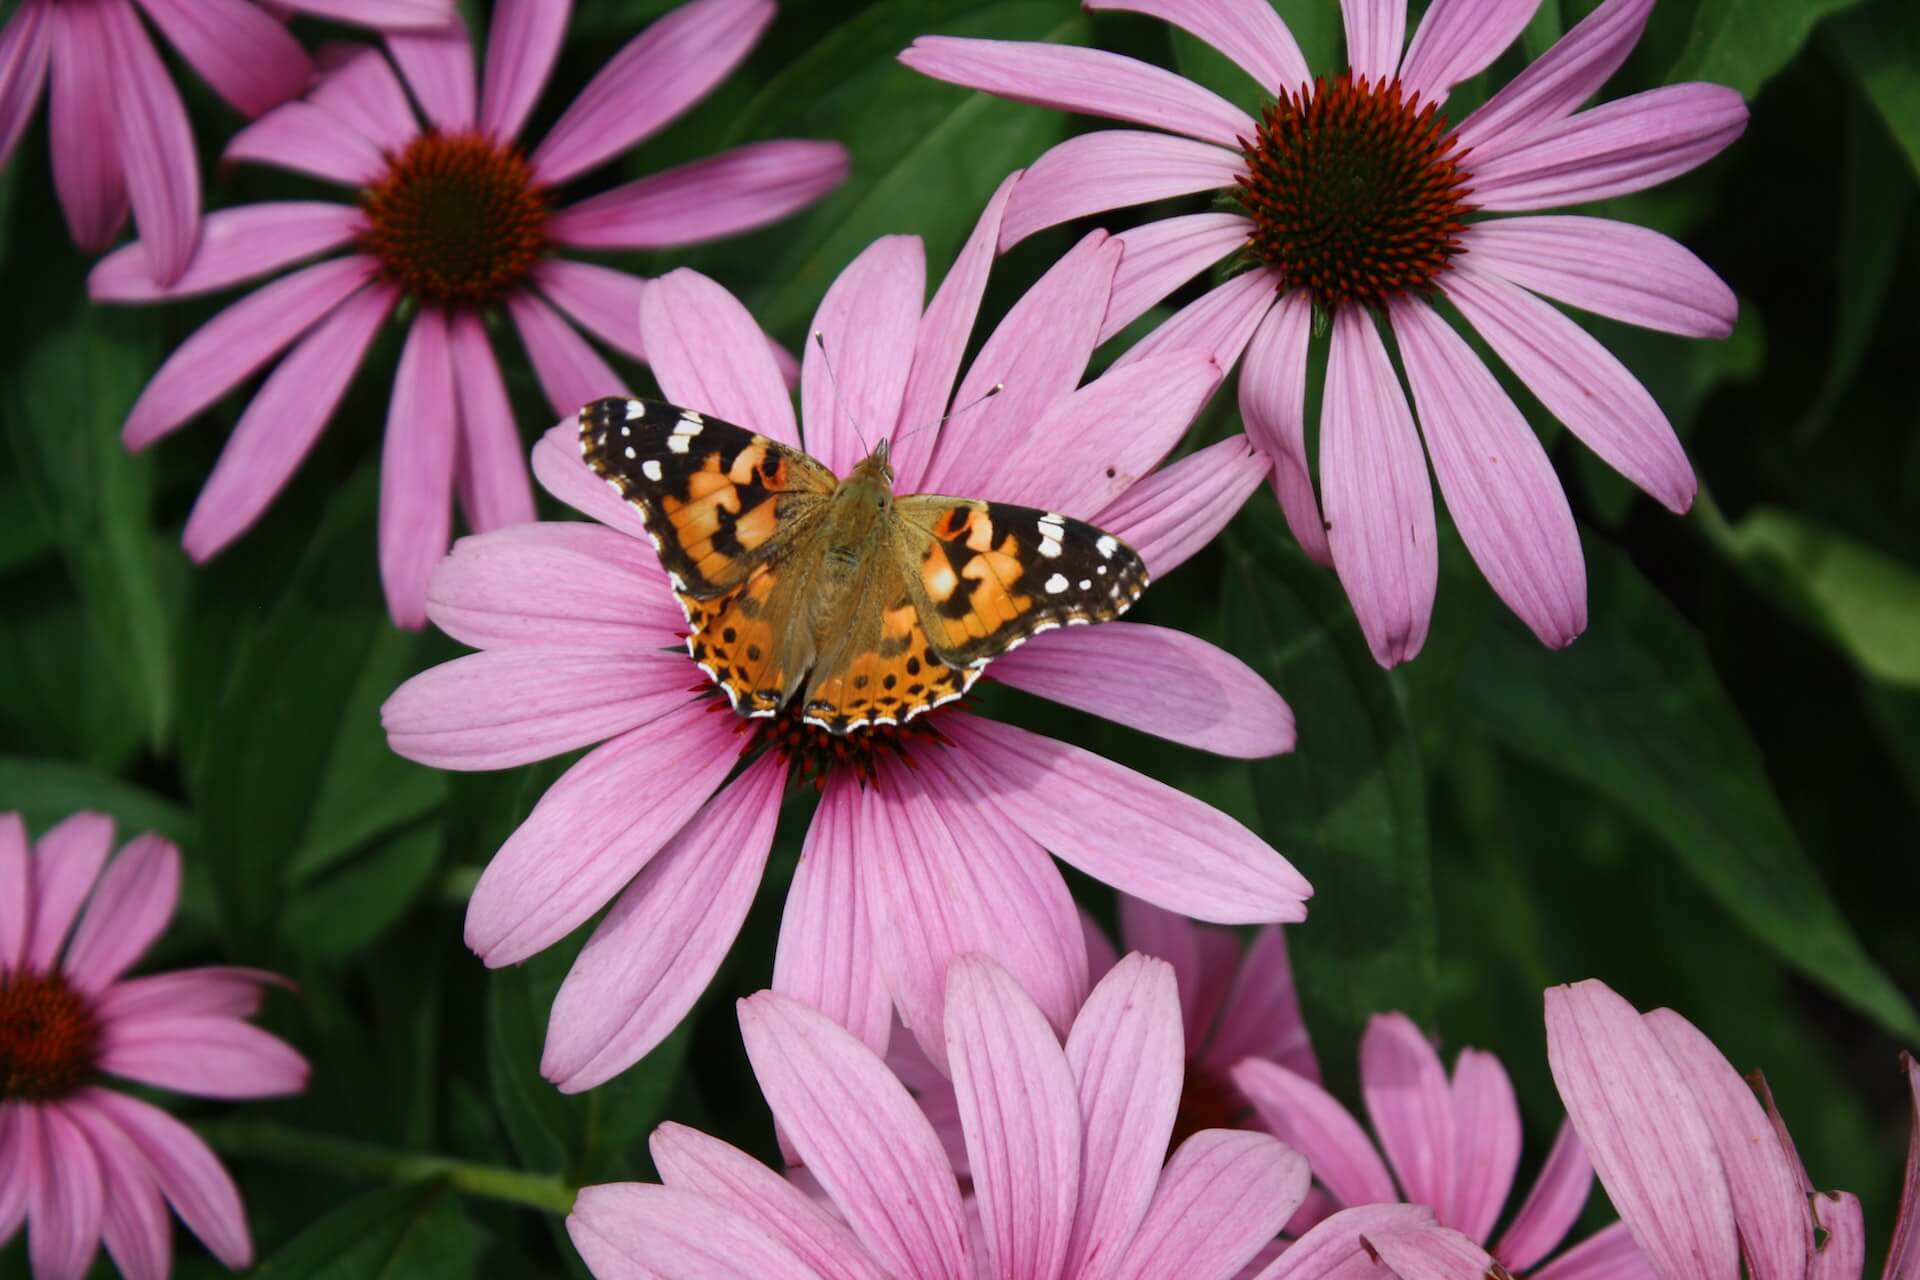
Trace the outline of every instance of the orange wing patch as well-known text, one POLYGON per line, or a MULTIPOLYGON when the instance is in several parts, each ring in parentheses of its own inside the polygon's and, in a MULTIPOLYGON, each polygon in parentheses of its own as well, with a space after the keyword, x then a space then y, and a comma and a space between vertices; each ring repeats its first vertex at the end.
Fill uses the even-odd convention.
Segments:
POLYGON ((686 592, 676 592, 691 627, 687 649, 699 667, 725 691, 736 713, 751 717, 773 716, 780 710, 805 672, 804 662, 798 670, 788 670, 782 663, 777 629, 767 603, 777 580, 774 572, 763 568, 755 573, 742 588, 726 596, 702 600, 686 592))
POLYGON ((955 668, 940 659, 921 624, 918 607, 908 597, 883 611, 879 642, 834 662, 834 670, 818 669, 808 688, 802 715, 805 722, 837 734, 872 725, 896 725, 964 694, 980 674, 977 669, 955 668))

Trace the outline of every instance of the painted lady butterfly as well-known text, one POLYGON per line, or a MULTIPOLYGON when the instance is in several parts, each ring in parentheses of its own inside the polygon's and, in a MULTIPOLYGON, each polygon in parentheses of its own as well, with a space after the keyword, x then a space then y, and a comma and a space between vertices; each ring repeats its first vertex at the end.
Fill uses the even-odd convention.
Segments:
POLYGON ((581 450, 586 462, 639 510, 690 624, 689 652, 745 717, 774 716, 803 688, 803 720, 838 735, 870 725, 894 725, 965 694, 989 661, 1052 626, 1108 621, 1124 612, 1148 584, 1147 568, 1131 548, 1086 522, 1021 506, 934 495, 895 496, 886 440, 844 479, 805 453, 734 425, 659 401, 619 398, 594 401, 579 412, 581 450))

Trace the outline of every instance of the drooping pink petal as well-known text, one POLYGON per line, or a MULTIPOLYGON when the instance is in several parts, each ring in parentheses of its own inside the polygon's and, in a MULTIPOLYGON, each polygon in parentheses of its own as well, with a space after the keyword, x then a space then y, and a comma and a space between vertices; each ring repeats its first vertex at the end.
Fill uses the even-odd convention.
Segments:
POLYGON ((1297 89, 1311 82, 1311 73, 1295 39, 1275 10, 1261 0, 1087 0, 1084 7, 1092 11, 1129 11, 1154 16, 1186 30, 1236 62, 1270 97, 1279 91, 1297 89))
POLYGON ((344 245, 365 226, 364 216, 356 207, 337 202, 266 202, 213 212, 203 219, 199 243, 186 269, 169 287, 156 286, 145 240, 137 240, 110 253, 95 264, 88 277, 88 296, 100 302, 145 302, 183 298, 213 292, 271 273, 305 258, 344 245))
POLYGON ((1149 1210, 1176 1115, 1185 1066, 1177 983, 1170 965, 1149 956, 1131 954, 1112 967, 1091 992, 1076 1019, 1066 1042, 1066 1056, 1075 1078, 1083 1131, 1081 1185, 1063 1276, 1068 1280, 1106 1274, 1149 1210))
POLYGON ((104 814, 85 812, 72 815, 45 832, 35 845, 31 863, 31 890, 22 903, 29 915, 23 941, 25 964, 31 970, 42 971, 54 966, 72 926, 97 881, 113 845, 114 821, 104 814))
POLYGON ((532 521, 536 515, 523 446, 498 363, 479 317, 462 308, 451 313, 448 337, 453 368, 460 372, 454 382, 458 403, 457 490, 468 527, 479 533, 532 521))
POLYGON ((1722 338, 1731 334, 1737 315, 1737 301, 1732 290, 1693 253, 1669 237, 1645 227, 1610 219, 1576 216, 1541 216, 1490 220, 1474 224, 1461 237, 1477 268, 1584 310, 1648 328, 1695 337, 1722 338))
POLYGON ((95 1010, 103 1022, 123 1017, 200 1015, 247 1018, 259 1011, 266 985, 292 986, 288 981, 268 971, 236 966, 205 966, 118 980, 95 996, 95 1010))
POLYGON ((423 672, 401 685, 380 709, 390 748, 398 755, 438 768, 464 770, 498 769, 532 762, 603 741, 654 721, 689 701, 689 685, 698 675, 684 654, 655 650, 507 648, 466 655, 423 672))
POLYGON ((1075 1078, 1047 1019, 1006 971, 984 956, 960 957, 948 971, 945 1022, 946 1057, 952 1073, 989 1266, 996 1275, 1055 1276, 1066 1258, 1081 1176, 1081 1125, 1075 1078))
POLYGON ((1393 79, 1396 74, 1405 40, 1406 0, 1340 0, 1348 57, 1353 74, 1377 85, 1393 79))
POLYGON ((1233 1083, 1258 1111, 1267 1129, 1308 1158, 1316 1179, 1344 1205, 1364 1205, 1398 1201, 1399 1197, 1391 1177, 1358 1121, 1341 1104, 1317 1084, 1269 1061, 1250 1057, 1232 1068, 1233 1083))
MULTIPOLYGON (((1812 1208, 1823 1237, 1807 1265, 1806 1280, 1851 1280, 1865 1275, 1865 1240, 1864 1219, 1858 1199, 1848 1192, 1820 1192, 1811 1197, 1812 1208)), ((1906 1280, 1890 1259, 1885 1274, 1887 1280, 1906 1280)))
POLYGON ((888 1050, 893 1004, 882 972, 859 866, 854 826, 859 820, 859 784, 836 774, 829 777, 808 831, 786 901, 775 953, 772 988, 816 1009, 849 1030, 879 1056, 888 1050))
POLYGON ((571 12, 571 0, 504 0, 494 8, 489 33, 478 120, 481 130, 502 141, 516 137, 546 83, 559 52, 571 12))
POLYGON ((1478 1244, 1459 1232, 1441 1225, 1410 1231, 1372 1232, 1362 1238, 1367 1251, 1388 1267, 1399 1280, 1453 1280, 1466 1276, 1484 1276, 1494 1274, 1492 1260, 1478 1244))
POLYGON ((1043 851, 1016 831, 999 831, 979 810, 968 785, 931 752, 911 770, 888 761, 861 796, 852 828, 854 854, 875 937, 891 940, 875 953, 902 1019, 931 1060, 944 1065, 943 1010, 948 969, 957 957, 979 951, 1005 966, 1059 1030, 1067 1027, 1086 990, 1084 956, 1071 897, 1043 851), (955 832, 966 832, 967 844, 961 844, 955 832))
POLYGON ((1092 522, 1128 544, 1141 556, 1156 579, 1172 571, 1213 539, 1263 481, 1269 470, 1268 458, 1251 448, 1246 436, 1237 435, 1203 448, 1150 475, 1096 515, 1092 522))
POLYGON ((450 20, 454 12, 454 0, 274 0, 281 9, 307 13, 344 23, 361 25, 383 30, 417 30, 438 28, 450 20))
POLYGON ((1311 302, 1303 290, 1285 292, 1260 322, 1248 344, 1239 384, 1239 403, 1249 439, 1273 461, 1272 484, 1288 526, 1304 552, 1316 562, 1331 568, 1333 561, 1307 457, 1305 438, 1306 384, 1311 302))
POLYGON ((914 357, 897 424, 893 424, 891 462, 895 471, 897 491, 911 493, 923 490, 922 477, 944 427, 942 421, 974 323, 1003 224, 1004 213, 1024 174, 1017 170, 1001 181, 921 318, 917 332, 914 357))
POLYGON ((1537 437, 1495 378, 1458 333, 1423 300, 1402 297, 1391 304, 1390 315, 1440 490, 1463 541, 1495 592, 1546 646, 1559 649, 1578 637, 1586 626, 1586 582, 1580 541, 1565 494, 1537 437))
POLYGON ((898 59, 923 75, 1019 102, 1146 125, 1238 150, 1238 138, 1256 136, 1256 123, 1236 106, 1190 80, 1140 60, 1102 50, 1072 46, 940 36, 920 36, 898 59))
POLYGON ((1238 1130, 1206 1130, 1192 1136, 1172 1154, 1153 1200, 1116 1273, 1116 1280, 1148 1280, 1173 1274, 1227 1278, 1235 1275, 1278 1233, 1305 1196, 1310 1178, 1307 1160, 1267 1134, 1238 1130))
POLYGON ((1077 747, 997 722, 951 713, 941 727, 959 749, 945 759, 997 808, 1053 854, 1112 886, 1182 914, 1217 923, 1262 923, 1303 919, 1311 886, 1274 850, 1230 817, 1165 785, 1077 747))
POLYGON ((1686 512, 1697 488, 1692 468, 1668 420, 1641 383, 1593 337, 1547 303, 1502 280, 1462 265, 1448 274, 1445 292, 1488 344, 1555 417, 1612 468, 1677 514, 1686 512))
POLYGON ((1186 306, 1120 356, 1113 367, 1120 367, 1171 350, 1197 349, 1209 352, 1224 370, 1232 367, 1276 297, 1276 276, 1263 267, 1237 275, 1186 306))
POLYGON ((766 1230, 816 1272, 858 1280, 886 1280, 845 1225, 788 1180, 730 1146, 686 1126, 670 1122, 657 1127, 649 1141, 649 1150, 664 1185, 698 1194, 708 1202, 736 1212, 766 1230))
POLYGON ((422 130, 421 122, 393 64, 377 47, 330 45, 319 50, 323 63, 331 54, 341 54, 341 61, 326 70, 304 100, 334 116, 349 131, 359 135, 383 153, 400 153, 422 130))
POLYGON ((1445 1222, 1480 1244, 1488 1241, 1511 1189, 1521 1153, 1522 1125, 1517 1100, 1505 1069, 1493 1054, 1468 1048, 1457 1056, 1451 1080, 1454 1141, 1451 1206, 1445 1222))
POLYGON ((1655 1034, 1629 1003, 1596 980, 1548 988, 1545 999, 1549 1067, 1571 1120, 1613 1204, 1656 1271, 1664 1276, 1736 1276, 1739 1265, 1734 1216, 1726 1179, 1710 1129, 1685 1080, 1655 1034))
MULTIPOLYGON (((524 525, 458 540, 429 585, 428 617, 451 637, 477 648, 590 649, 633 653, 677 647, 685 621, 666 590, 664 577, 648 544, 604 528, 573 522, 524 525)), ((696 676, 689 664, 684 683, 690 686, 696 676)))
POLYGON ((49 109, 49 151, 55 187, 72 241, 85 253, 99 253, 115 239, 129 212, 128 195, 114 118, 114 66, 104 4, 55 4, 51 14, 51 85, 49 109))
POLYGON ((1473 165, 1473 200, 1479 208, 1497 211, 1525 211, 1594 201, 1652 187, 1693 169, 1723 150, 1745 131, 1749 111, 1736 90, 1704 82, 1658 87, 1598 106, 1514 141, 1494 156, 1476 155, 1473 165))
POLYGON ((958 1190, 938 1139, 905 1089, 868 1047, 823 1016, 778 993, 764 991, 739 1003, 742 1038, 755 1074, 777 1121, 867 1250, 893 1274, 924 1280, 972 1280, 966 1252, 966 1230, 958 1190))
POLYGON ((1541 0, 1436 0, 1424 16, 1409 45, 1399 75, 1402 85, 1425 102, 1442 102, 1453 87, 1484 70, 1517 38, 1538 8, 1541 0))
POLYGON ((140 450, 181 426, 247 378, 338 307, 372 277, 378 266, 373 259, 357 255, 316 264, 261 288, 217 314, 178 347, 149 382, 130 412, 121 436, 128 449, 140 450))
MULTIPOLYGON (((1213 144, 1160 133, 1118 129, 1096 131, 1073 137, 1050 148, 1024 174, 1009 203, 1000 241, 1002 252, 1036 232, 1073 219, 1161 199, 1231 188, 1246 166, 1239 154, 1213 144)), ((1155 297, 1141 305, 1135 316, 1159 298, 1155 297)))
POLYGON ((81 1103, 62 1106, 61 1113, 81 1131, 99 1165, 104 1193, 100 1232, 108 1253, 125 1280, 168 1280, 172 1258, 171 1224, 158 1185, 135 1147, 104 1114, 81 1103))
POLYGON ((1699 1029, 1671 1009, 1656 1009, 1644 1017, 1681 1076, 1705 1118, 1726 1175, 1743 1256, 1753 1280, 1801 1280, 1814 1245, 1814 1232, 1796 1158, 1786 1150, 1753 1092, 1729 1062, 1699 1029))
POLYGON ((639 321, 641 341, 663 393, 676 404, 718 417, 798 448, 800 440, 791 399, 756 322, 732 294, 706 276, 682 267, 649 283, 641 298, 639 321))
POLYGON ((464 23, 456 14, 444 28, 428 31, 388 32, 387 47, 428 120, 442 132, 457 133, 472 129, 477 120, 474 50, 464 23))
POLYGON ((376 144, 343 118, 310 102, 295 100, 273 109, 233 136, 222 153, 223 162, 252 162, 306 174, 347 187, 364 188, 378 181, 386 164, 376 144))
POLYGON ((244 1269, 252 1264, 252 1248, 240 1196, 226 1170, 201 1139, 178 1120, 150 1104, 119 1093, 87 1087, 76 1095, 76 1101, 110 1120, 140 1152, 169 1203, 192 1232, 228 1269, 244 1269))
POLYGON ((1047 271, 1010 309, 974 359, 955 396, 955 406, 971 405, 997 386, 1002 390, 958 417, 940 432, 936 450, 920 483, 929 491, 997 497, 987 482, 1010 455, 1027 443, 1029 427, 1044 409, 1074 390, 1093 350, 1122 250, 1105 232, 1091 232, 1047 271))
POLYGON ((665 1186, 639 1183, 614 1183, 583 1188, 567 1220, 570 1237, 589 1269, 601 1280, 815 1280, 815 1273, 753 1221, 698 1196, 665 1186))
POLYGON ((32 856, 29 852, 24 823, 19 812, 0 813, 0 971, 9 971, 22 965, 30 937, 34 897, 32 856))
POLYGON ((731 718, 713 715, 703 701, 690 700, 684 707, 599 746, 566 771, 488 864, 469 901, 464 938, 490 968, 517 962, 551 945, 595 913, 641 870, 704 803, 730 771, 739 751, 731 718), (630 799, 638 793, 652 797, 648 805, 636 809, 630 799))
POLYGON ((1578 1135, 1570 1122, 1563 1121, 1560 1131, 1525 1201, 1494 1248, 1494 1256, 1516 1273, 1529 1272, 1563 1240, 1584 1207, 1591 1190, 1593 1172, 1578 1135))
MULTIPOLYGON (((1388 1232, 1429 1230, 1436 1227, 1429 1209, 1424 1206, 1377 1202, 1370 1202, 1329 1215, 1287 1248, 1280 1257, 1259 1274, 1256 1280, 1387 1280, 1392 1275, 1365 1257, 1360 1238, 1388 1232)), ((1313 1171, 1321 1173, 1316 1161, 1313 1171)))
MULTIPOLYGON (((1657 1280, 1657 1276, 1634 1242, 1627 1223, 1614 1222, 1559 1255, 1543 1266, 1528 1273, 1532 1280, 1657 1280)), ((1848 1274, 1847 1280, 1854 1280, 1859 1274, 1857 1268, 1848 1274)))
POLYGON ((1283 930, 1277 925, 1262 928, 1244 957, 1201 1062, 1222 1075, 1243 1057, 1256 1056, 1276 1062, 1315 1084, 1321 1077, 1296 992, 1283 930))
POLYGON ((163 837, 147 832, 129 842, 102 873, 62 958, 62 967, 76 990, 90 994, 102 991, 134 963, 164 930, 178 902, 181 871, 179 850, 163 837))
POLYGON ((1408 1201, 1429 1206, 1443 1224, 1453 1217, 1454 1102, 1443 1063, 1417 1026, 1402 1013, 1375 1014, 1369 1021, 1360 1048, 1361 1091, 1376 1134, 1408 1201))
POLYGON ((913 356, 925 293, 925 248, 917 236, 896 235, 878 238, 836 277, 816 310, 802 356, 801 411, 806 449, 836 473, 846 474, 890 434, 899 414, 913 356))
POLYGON ((695 0, 669 11, 621 49, 579 95, 532 155, 533 170, 540 182, 555 186, 617 155, 665 126, 702 98, 742 60, 775 15, 772 0, 695 0))
POLYGON ((1225 375, 1209 354, 1198 351, 1173 351, 1111 371, 1052 403, 1026 430, 1024 439, 1006 451, 995 466, 982 466, 981 490, 999 501, 1020 503, 1085 519, 1108 505, 1155 468, 1185 433, 1225 375))
POLYGON ((51 5, 48 0, 24 0, 0 31, 0 168, 5 166, 31 119, 45 85, 52 47, 51 5))
POLYGON ((551 256, 536 264, 532 276, 537 287, 554 306, 607 344, 641 362, 646 359, 640 336, 640 301, 648 282, 637 276, 605 266, 551 256))
POLYGON ((164 1090, 209 1098, 244 1099, 280 1096, 304 1090, 310 1074, 306 1061, 283 1041, 250 1023, 233 1018, 196 1016, 133 1017, 108 1025, 103 1031, 99 1062, 100 1070, 164 1090))
POLYGON ((99 1243, 104 1196, 99 1163, 84 1133, 66 1114, 67 1106, 51 1105, 22 1108, 26 1139, 29 1230, 26 1248, 31 1271, 36 1280, 81 1280, 89 1269, 99 1243))
MULTIPOLYGON (((1240 250, 1248 240, 1252 223, 1242 214, 1230 212, 1211 212, 1164 219, 1125 231, 1116 238, 1124 247, 1124 258, 1115 279, 1113 295, 1102 327, 1101 342, 1110 339, 1200 272, 1240 250)), ((1088 139, 1109 136, 1098 132, 1081 136, 1088 139)))
POLYGON ((297 40, 266 9, 242 0, 138 0, 156 27, 213 89, 244 115, 255 116, 299 94, 306 87, 312 68, 297 40))
POLYGON ((729 951, 751 905, 772 843, 787 762, 770 752, 712 798, 634 878, 593 933, 553 1001, 540 1072, 568 1094, 601 1084, 641 1059, 670 1034, 698 1000, 729 951))
MULTIPOLYGON (((569 415, 568 419, 541 434, 532 451, 532 470, 540 485, 560 501, 626 537, 634 546, 632 554, 646 556, 654 582, 665 582, 665 575, 651 549, 650 539, 638 508, 624 499, 613 486, 593 472, 583 461, 577 415, 569 415)), ((667 598, 661 597, 660 603, 667 606, 667 598)))
POLYGON ((1230 757, 1259 758, 1292 750, 1295 723, 1289 707, 1256 672, 1223 650, 1185 633, 1139 624, 1115 623, 1095 628, 1061 629, 1046 633, 995 662, 992 674, 1004 683, 1170 740, 1230 757), (1114 680, 1114 672, 1129 672, 1127 679, 1114 680))
POLYGON ((1889 1241, 1888 1256, 1882 1280, 1909 1280, 1920 1271, 1920 1063, 1908 1052, 1901 1052, 1900 1065, 1908 1087, 1910 1127, 1909 1142, 1897 1219, 1889 1241))
POLYGON ((1328 541, 1335 567, 1376 661, 1387 668, 1414 657, 1424 644, 1437 585, 1437 532, 1425 459, 1405 397, 1372 317, 1360 307, 1341 307, 1335 315, 1322 413, 1320 460, 1328 541))
POLYGON ((1461 148, 1470 150, 1477 161, 1493 158, 1546 125, 1563 119, 1591 96, 1619 68, 1637 42, 1653 6, 1653 0, 1606 0, 1464 120, 1455 135, 1461 148))
POLYGON ((378 532, 379 568, 390 615, 397 626, 415 630, 425 624, 427 582, 449 547, 454 463, 459 428, 454 375, 444 309, 426 305, 416 314, 401 353, 391 395, 381 457, 378 532))
MULTIPOLYGON (((206 560, 251 526, 288 481, 321 433, 378 329, 397 300, 397 289, 377 281, 344 301, 307 333, 269 376, 240 419, 190 513, 182 539, 184 548, 197 562, 206 560)), ((199 332, 204 335, 220 317, 199 332)))
POLYGON ((589 344, 549 305, 530 292, 518 289, 507 296, 507 306, 543 390, 555 414, 569 416, 576 414, 581 406, 601 397, 627 394, 623 380, 589 344))
POLYGON ((845 180, 851 163, 844 147, 832 141, 776 140, 744 145, 627 183, 555 212, 546 228, 554 242, 578 248, 638 250, 683 247, 729 236, 769 224, 807 206, 845 180))

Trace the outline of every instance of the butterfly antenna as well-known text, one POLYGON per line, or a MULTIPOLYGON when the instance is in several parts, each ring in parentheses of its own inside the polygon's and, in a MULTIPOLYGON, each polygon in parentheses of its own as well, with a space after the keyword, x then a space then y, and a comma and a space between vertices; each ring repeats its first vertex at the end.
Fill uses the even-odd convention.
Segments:
POLYGON ((822 331, 815 329, 812 336, 822 358, 822 363, 826 370, 837 408, 845 416, 855 433, 863 454, 871 452, 857 421, 843 398, 834 372, 827 354, 822 331))
POLYGON ((894 439, 895 444, 919 432, 936 428, 983 403, 1002 392, 1004 388, 1004 383, 996 383, 973 400, 962 406, 957 407, 938 419, 897 435, 894 439))

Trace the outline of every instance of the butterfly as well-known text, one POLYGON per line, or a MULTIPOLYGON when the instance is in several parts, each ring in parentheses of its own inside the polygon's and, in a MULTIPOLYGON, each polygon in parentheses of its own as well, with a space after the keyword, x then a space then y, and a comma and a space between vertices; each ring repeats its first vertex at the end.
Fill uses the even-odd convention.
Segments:
POLYGON ((637 508, 690 625, 689 653, 744 717, 776 716, 799 695, 802 720, 837 735, 872 725, 895 725, 963 695, 994 658, 1053 626, 1107 621, 1124 613, 1149 583, 1145 563, 1120 540, 1083 521, 1023 506, 933 495, 895 496, 886 439, 843 478, 798 449, 698 412, 650 399, 610 398, 587 404, 579 413, 581 451, 586 463, 637 508))

